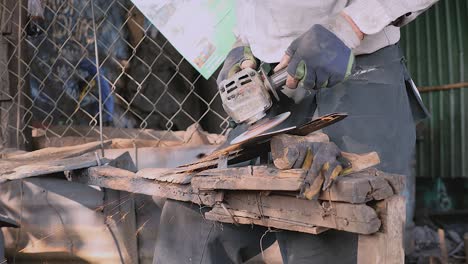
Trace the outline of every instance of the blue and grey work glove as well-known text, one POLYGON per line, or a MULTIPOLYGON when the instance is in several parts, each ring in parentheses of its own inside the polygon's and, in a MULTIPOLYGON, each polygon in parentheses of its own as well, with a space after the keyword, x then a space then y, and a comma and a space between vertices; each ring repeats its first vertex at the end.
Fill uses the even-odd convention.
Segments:
POLYGON ((345 17, 345 15, 340 14, 327 23, 314 25, 308 30, 291 43, 279 65, 274 70, 278 70, 288 65, 287 68, 289 75, 286 86, 292 89, 296 88, 298 83, 306 89, 317 89, 325 87, 331 87, 343 81, 346 77, 350 75, 354 62, 353 48, 357 47, 360 43, 362 36, 358 36, 355 30, 351 24, 345 17))
POLYGON ((217 83, 219 87, 221 82, 231 77, 236 73, 243 69, 248 68, 256 69, 257 65, 257 60, 253 55, 251 50, 249 46, 238 46, 240 47, 233 48, 228 54, 225 60, 222 68, 217 78, 217 83))
POLYGON ((340 175, 344 175, 350 172, 352 167, 350 161, 345 158, 340 150, 335 143, 328 141, 328 136, 325 135, 327 140, 323 140, 323 136, 317 138, 312 141, 313 135, 305 137, 283 134, 272 137, 270 145, 271 147, 271 156, 276 167, 280 169, 302 168, 308 172, 301 187, 300 196, 310 200, 316 198, 318 194, 322 191, 328 190, 336 178, 340 175))
POLYGON ((341 151, 334 142, 314 142, 310 144, 304 160, 303 167, 307 172, 300 194, 303 197, 310 200, 316 198, 320 191, 324 191, 329 189, 336 178, 340 175, 345 174, 350 170, 351 164, 346 158, 342 156, 341 151))

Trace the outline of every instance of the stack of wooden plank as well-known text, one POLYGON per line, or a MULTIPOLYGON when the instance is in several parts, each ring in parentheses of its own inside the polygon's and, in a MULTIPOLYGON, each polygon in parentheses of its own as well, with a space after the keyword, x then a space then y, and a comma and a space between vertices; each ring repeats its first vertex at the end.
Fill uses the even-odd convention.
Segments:
MULTIPOLYGON (((71 180, 90 185, 95 185, 107 188, 151 195, 212 207, 205 215, 205 219, 234 224, 251 224, 287 230, 316 234, 332 229, 342 230, 359 234, 358 247, 358 263, 404 263, 403 237, 405 217, 405 199, 399 195, 404 185, 404 176, 385 173, 371 168, 338 178, 329 190, 320 194, 317 200, 305 200, 296 197, 305 174, 303 169, 280 170, 270 166, 250 166, 235 168, 220 168, 189 172, 170 169, 144 169, 134 173, 125 169, 107 165, 72 171, 71 180)), ((120 157, 124 161, 113 160, 114 166, 124 167, 126 157, 120 157)))
MULTIPOLYGON (((212 207, 205 215, 206 219, 225 223, 240 224, 252 224, 281 229, 317 234, 329 229, 341 230, 369 236, 360 236, 359 241, 360 252, 368 251, 365 258, 371 261, 383 257, 378 254, 369 258, 369 254, 377 247, 385 248, 390 245, 396 247, 397 260, 403 257, 402 240, 405 210, 403 197, 399 196, 404 186, 404 176, 386 173, 368 167, 375 164, 376 152, 363 155, 347 154, 353 163, 354 172, 337 178, 329 190, 321 192, 315 200, 300 199, 298 195, 307 173, 303 168, 278 169, 273 164, 226 168, 229 160, 251 158, 256 151, 258 157, 270 151, 268 138, 251 143, 229 146, 212 154, 195 163, 173 168, 154 168, 144 169, 137 172, 129 154, 125 153, 114 160, 109 160, 98 155, 101 144, 96 142, 73 147, 53 148, 13 156, 0 160, 0 182, 28 177, 61 173, 69 180, 100 187, 167 198, 212 207), (359 161, 371 162, 364 167, 359 161)), ((107 147, 112 142, 104 142, 107 147)))
POLYGON ((363 234, 370 234, 379 230, 381 223, 375 210, 367 203, 384 200, 400 192, 403 187, 403 177, 399 175, 388 174, 372 169, 355 173, 339 178, 328 191, 321 192, 317 200, 308 200, 296 198, 306 173, 303 169, 280 170, 273 167, 263 166, 248 166, 236 168, 211 169, 193 174, 165 174, 158 176, 161 170, 147 169, 139 171, 135 176, 136 178, 153 179, 163 185, 166 190, 172 189, 172 194, 165 196, 173 199, 187 201, 214 207, 204 216, 208 219, 226 223, 243 224, 253 224, 310 233, 317 233, 326 229, 330 228, 363 234))
MULTIPOLYGON (((226 152, 219 151, 198 162, 173 169, 149 168, 137 172, 128 153, 112 161, 100 157, 96 151, 102 145, 97 142, 70 147, 50 148, 14 156, 0 160, 0 181, 12 180, 67 171, 68 179, 88 184, 114 189, 163 197, 213 207, 205 218, 222 222, 238 224, 253 224, 311 233, 317 233, 327 228, 331 228, 363 234, 370 234, 379 230, 381 223, 376 211, 371 205, 373 201, 381 201, 399 193, 404 185, 402 176, 384 173, 371 168, 338 178, 329 190, 320 193, 317 200, 307 200, 297 198, 307 172, 302 168, 281 170, 272 165, 266 166, 249 166, 230 168, 215 168, 224 155, 231 156, 239 156, 244 155, 241 150, 233 148, 226 152)), ((376 153, 358 156, 362 159, 368 159, 376 153)), ((104 142, 107 147, 112 142, 104 142)))
POLYGON ((377 232, 381 226, 381 221, 376 210, 375 202, 384 200, 401 192, 404 184, 404 178, 399 175, 389 174, 373 169, 358 172, 338 178, 329 190, 321 193, 317 200, 308 200, 296 198, 306 173, 303 169, 280 170, 270 166, 250 166, 235 168, 211 169, 190 173, 169 173, 172 169, 144 169, 134 173, 125 169, 105 165, 81 170, 75 170, 71 175, 71 180, 90 185, 95 185, 107 188, 163 197, 212 207, 213 209, 205 215, 207 219, 236 224, 253 224, 315 234, 330 228, 363 234, 371 234, 377 232))

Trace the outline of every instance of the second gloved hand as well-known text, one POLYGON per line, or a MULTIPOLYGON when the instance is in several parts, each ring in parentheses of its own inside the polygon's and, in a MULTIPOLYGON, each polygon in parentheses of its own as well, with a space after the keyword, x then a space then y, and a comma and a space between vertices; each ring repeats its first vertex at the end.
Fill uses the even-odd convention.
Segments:
POLYGON ((307 172, 303 183, 301 187, 301 192, 300 196, 309 199, 316 198, 318 194, 322 191, 329 189, 335 179, 340 175, 346 175, 351 171, 352 165, 350 161, 344 157, 342 152, 335 143, 329 141, 328 136, 322 133, 315 132, 306 136, 299 136, 283 134, 275 136, 271 139, 270 148, 271 146, 271 155, 276 168, 284 170, 284 169, 301 168, 307 172))
POLYGON ((343 81, 351 72, 354 62, 354 56, 351 50, 359 45, 363 35, 358 35, 359 30, 352 25, 345 14, 341 14, 325 23, 314 25, 290 44, 285 56, 278 66, 275 71, 287 65, 287 69, 289 76, 286 85, 290 88, 296 88, 299 82, 306 89, 317 89, 325 87, 331 87, 343 81))
POLYGON ((310 144, 304 159, 303 168, 307 170, 307 172, 304 183, 301 189, 301 196, 309 200, 315 198, 322 191, 328 190, 335 179, 342 174, 346 174, 351 167, 350 162, 342 156, 341 151, 334 142, 314 142, 310 144))
POLYGON ((218 87, 221 82, 231 77, 236 73, 246 68, 250 68, 255 69, 257 66, 257 60, 253 55, 250 47, 246 46, 241 46, 234 48, 230 51, 225 60, 222 68, 218 76, 217 81, 218 87))

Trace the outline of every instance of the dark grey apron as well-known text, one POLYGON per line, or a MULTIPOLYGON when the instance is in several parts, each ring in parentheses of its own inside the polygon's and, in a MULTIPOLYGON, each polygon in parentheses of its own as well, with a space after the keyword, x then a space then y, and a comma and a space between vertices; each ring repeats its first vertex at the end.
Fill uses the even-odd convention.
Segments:
MULTIPOLYGON (((353 77, 332 88, 326 88, 313 92, 298 105, 293 104, 284 98, 268 114, 273 115, 289 110, 293 114, 283 126, 288 126, 303 123, 312 117, 315 111, 320 115, 336 112, 347 112, 348 118, 323 130, 344 151, 359 153, 377 151, 382 161, 378 168, 383 171, 408 175, 408 187, 405 194, 408 200, 408 216, 411 220, 414 201, 411 189, 415 187, 410 174, 410 165, 413 155, 415 140, 415 120, 427 117, 427 113, 416 91, 409 85, 411 80, 407 71, 398 45, 392 45, 371 54, 356 57, 356 70, 375 69, 353 77)), ((262 227, 223 225, 202 219, 202 211, 198 206, 169 200, 163 208, 157 241, 154 262, 159 264, 180 263, 241 263, 260 252, 260 239, 267 229, 262 227)), ((356 263, 357 235, 345 232, 329 231, 317 236, 287 231, 275 233, 282 253, 284 263, 356 263)), ((264 249, 274 241, 274 236, 270 232, 263 240, 264 249)), ((241 133, 245 128, 241 126, 232 131, 229 139, 241 133)))

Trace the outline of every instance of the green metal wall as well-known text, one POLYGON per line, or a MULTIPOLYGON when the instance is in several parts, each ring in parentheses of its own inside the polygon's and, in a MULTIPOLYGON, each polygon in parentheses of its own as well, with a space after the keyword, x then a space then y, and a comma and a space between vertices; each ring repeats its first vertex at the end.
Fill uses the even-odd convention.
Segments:
MULTIPOLYGON (((468 81, 468 0, 442 0, 410 25, 402 28, 402 45, 406 55, 408 66, 415 82, 419 86, 430 86, 456 83, 468 81)), ((468 87, 459 89, 422 93, 423 100, 432 114, 431 119, 423 123, 418 136, 417 153, 416 175, 420 177, 442 177, 446 178, 463 177, 468 177, 468 87)))

